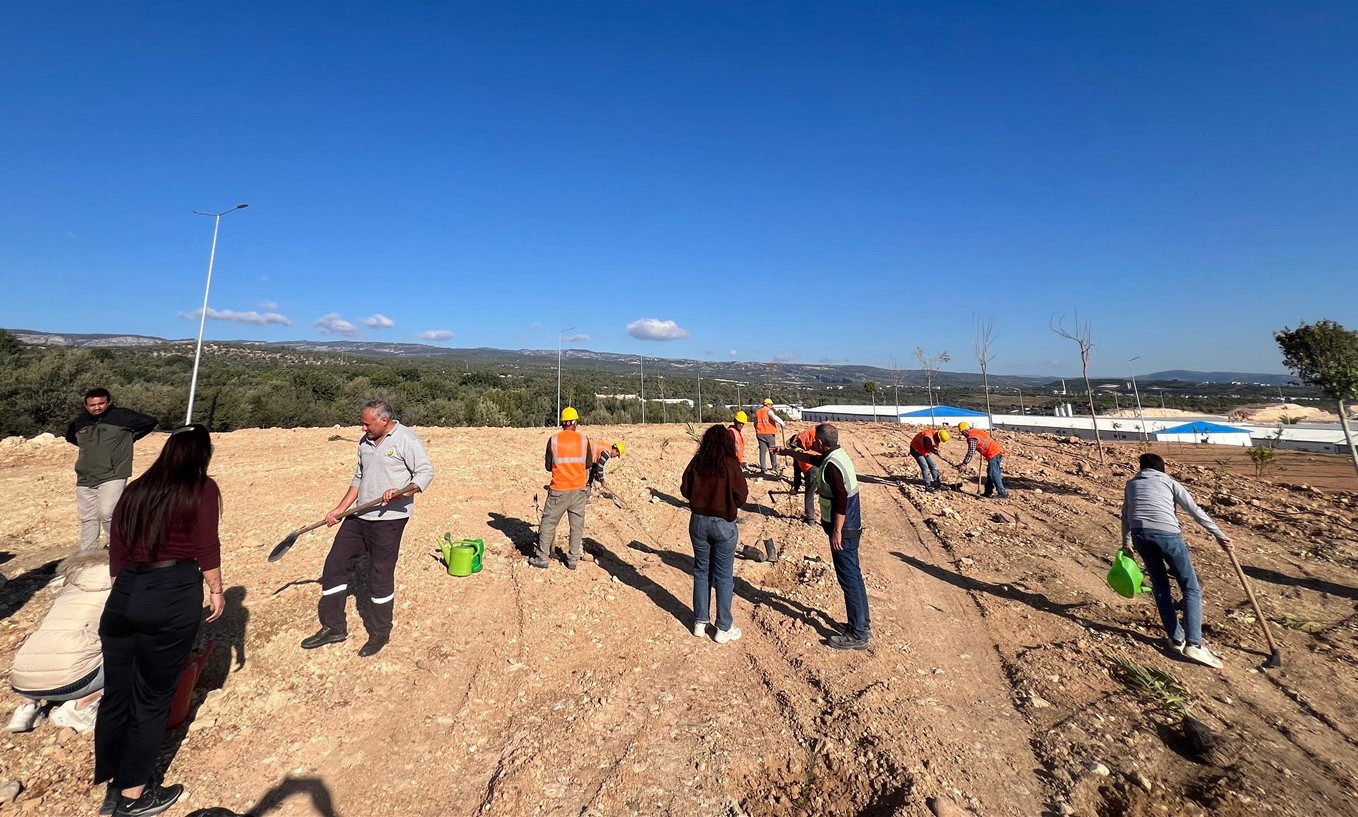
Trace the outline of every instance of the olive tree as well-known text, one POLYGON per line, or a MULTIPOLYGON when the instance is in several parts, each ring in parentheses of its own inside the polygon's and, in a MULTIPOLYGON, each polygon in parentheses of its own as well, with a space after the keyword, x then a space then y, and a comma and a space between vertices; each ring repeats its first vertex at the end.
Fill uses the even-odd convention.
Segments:
POLYGON ((1285 328, 1273 334, 1282 352, 1284 365, 1296 373, 1302 381, 1316 387, 1336 402, 1347 446, 1356 471, 1358 471, 1358 450, 1355 446, 1348 419, 1348 403, 1358 400, 1358 334, 1331 320, 1322 320, 1314 324, 1301 323, 1296 329, 1285 328))

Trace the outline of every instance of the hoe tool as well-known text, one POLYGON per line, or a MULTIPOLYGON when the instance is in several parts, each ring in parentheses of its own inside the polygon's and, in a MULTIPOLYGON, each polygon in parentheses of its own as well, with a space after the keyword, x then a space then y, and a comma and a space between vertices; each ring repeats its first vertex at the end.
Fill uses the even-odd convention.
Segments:
POLYGON ((1282 666, 1280 650, 1273 638, 1270 630, 1240 564, 1233 550, 1226 551, 1258 620, 1271 655, 1264 665, 1267 668, 1277 668, 1282 666))
MULTIPOLYGON (((325 519, 316 522, 298 529, 288 534, 270 553, 268 557, 269 562, 278 561, 292 549, 300 535, 325 525, 325 519)), ((341 519, 363 513, 377 507, 382 504, 382 497, 373 500, 351 508, 336 517, 341 519)), ((408 495, 412 486, 407 486, 396 498, 408 495)))

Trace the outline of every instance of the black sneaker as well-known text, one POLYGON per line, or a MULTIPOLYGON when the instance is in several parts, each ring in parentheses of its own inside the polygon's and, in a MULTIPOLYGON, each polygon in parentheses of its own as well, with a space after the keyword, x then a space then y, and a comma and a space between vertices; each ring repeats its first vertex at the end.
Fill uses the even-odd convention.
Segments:
POLYGON ((318 632, 311 636, 301 641, 300 646, 304 649, 315 649, 329 644, 340 643, 347 640, 347 632, 338 631, 322 626, 318 632))
POLYGON ((161 813, 169 809, 183 793, 184 787, 180 784, 164 787, 154 784, 147 786, 140 797, 134 800, 119 796, 118 803, 113 812, 113 817, 147 817, 161 813))
POLYGON ((564 561, 566 568, 572 570, 577 570, 579 563, 579 558, 573 558, 567 557, 564 561))
POLYGON ((110 781, 107 787, 106 792, 98 812, 101 817, 107 817, 113 814, 118 802, 119 796, 119 792, 110 781))
POLYGON ((358 652, 359 657, 370 657, 375 655, 381 651, 389 642, 389 635, 371 635, 368 640, 358 652))
POLYGON ((852 635, 844 635, 832 635, 828 640, 828 645, 833 648, 843 650, 866 650, 870 642, 866 639, 860 639, 852 635))

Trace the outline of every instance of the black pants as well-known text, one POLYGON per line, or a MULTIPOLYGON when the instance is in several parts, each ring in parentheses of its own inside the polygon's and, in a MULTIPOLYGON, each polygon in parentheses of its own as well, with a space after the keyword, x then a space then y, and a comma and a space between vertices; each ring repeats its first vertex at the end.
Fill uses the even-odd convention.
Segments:
POLYGON ((367 583, 372 602, 371 635, 389 635, 393 625, 392 612, 394 605, 394 573, 404 528, 409 520, 405 518, 390 520, 365 520, 350 516, 342 522, 325 562, 321 579, 322 595, 319 604, 319 620, 322 625, 336 631, 347 632, 345 608, 351 562, 365 552, 369 554, 371 565, 367 583))
POLYGON ((201 573, 195 564, 188 562, 157 570, 128 566, 115 579, 99 625, 106 682, 95 728, 95 783, 111 780, 118 790, 150 784, 160 754, 171 703, 202 619, 203 594, 201 573))

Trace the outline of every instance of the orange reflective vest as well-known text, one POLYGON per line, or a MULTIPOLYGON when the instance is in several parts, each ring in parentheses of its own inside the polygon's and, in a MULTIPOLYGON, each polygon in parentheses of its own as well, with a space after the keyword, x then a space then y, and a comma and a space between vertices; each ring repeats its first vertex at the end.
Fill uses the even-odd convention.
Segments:
POLYGON ((966 436, 975 439, 977 443, 977 452, 988 461, 1004 453, 1004 449, 988 432, 973 428, 966 431, 966 436))
POLYGON ((761 406, 755 413, 755 431, 756 435, 776 435, 778 426, 773 419, 773 409, 767 406, 761 406))
POLYGON ((918 433, 912 440, 910 446, 912 452, 921 456, 929 456, 938 452, 940 443, 937 430, 933 429, 927 429, 918 433))
POLYGON ((591 445, 585 435, 577 431, 563 430, 554 435, 549 442, 552 463, 550 489, 560 491, 567 491, 586 488, 591 445))
POLYGON ((733 424, 728 428, 734 440, 736 448, 736 454, 738 461, 743 462, 744 440, 742 431, 733 424))
MULTIPOLYGON (((815 442, 815 428, 812 427, 794 436, 794 448, 799 448, 804 451, 810 452, 815 442)), ((816 466, 796 459, 797 466, 802 473, 806 473, 816 466)))
POLYGON ((607 442, 596 438, 590 438, 590 444, 592 449, 591 454, 591 464, 597 463, 604 452, 610 452, 613 444, 607 442))

